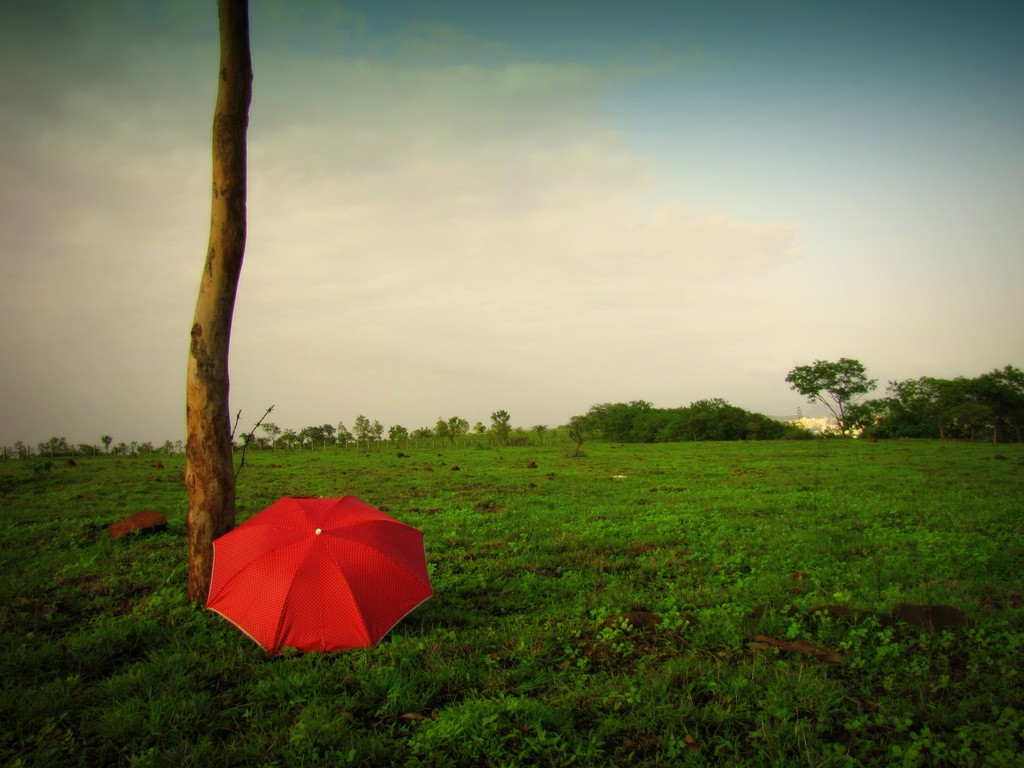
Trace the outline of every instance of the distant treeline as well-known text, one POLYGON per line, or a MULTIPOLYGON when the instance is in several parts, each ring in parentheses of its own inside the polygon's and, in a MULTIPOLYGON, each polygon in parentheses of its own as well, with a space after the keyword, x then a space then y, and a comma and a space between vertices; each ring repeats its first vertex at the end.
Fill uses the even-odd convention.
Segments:
MULTIPOLYGON (((828 396, 842 401, 838 411, 846 422, 823 433, 837 435, 847 434, 875 438, 915 438, 981 440, 996 442, 1021 442, 1024 431, 1024 371, 1009 365, 977 376, 946 379, 927 377, 888 382, 885 397, 856 401, 857 397, 875 388, 875 381, 864 378, 863 386, 841 388, 850 382, 839 380, 815 395, 825 403, 828 396)), ((583 416, 573 417, 572 423, 589 436, 620 442, 667 442, 753 440, 811 437, 811 433, 792 422, 781 421, 734 406, 719 397, 695 402, 686 407, 658 408, 643 400, 595 405, 583 416)))
POLYGON ((855 404, 850 413, 851 425, 863 430, 863 434, 881 438, 952 438, 972 440, 981 439, 996 442, 1021 442, 1024 425, 1024 372, 1012 364, 972 378, 960 377, 949 379, 926 377, 889 382, 886 390, 887 396, 855 404))
POLYGON ((669 442, 755 440, 769 440, 785 438, 806 438, 811 434, 794 425, 735 406, 720 398, 695 401, 686 407, 656 408, 649 401, 637 400, 626 403, 607 403, 592 406, 585 416, 575 418, 585 426, 592 436, 618 442, 669 442))
MULTIPOLYGON (((699 400, 685 407, 657 408, 646 400, 599 404, 560 427, 536 425, 529 428, 513 427, 507 410, 494 411, 487 426, 478 421, 472 426, 462 417, 439 418, 435 426, 409 430, 398 424, 385 429, 382 423, 359 413, 350 432, 343 423, 308 426, 300 430, 283 429, 262 419, 250 434, 240 435, 234 444, 260 450, 312 450, 351 446, 364 449, 423 445, 433 448, 474 444, 496 446, 542 444, 568 439, 582 445, 584 439, 599 438, 619 442, 677 442, 794 439, 809 438, 813 435, 797 424, 742 409, 721 398, 699 400)), ((885 397, 857 401, 875 388, 875 380, 868 380, 859 361, 844 358, 837 363, 816 361, 815 366, 839 373, 803 387, 802 392, 829 406, 844 421, 831 432, 881 438, 948 438, 1021 443, 1024 430, 1024 372, 1011 364, 971 378, 946 379, 927 377, 888 382, 885 397), (840 366, 854 364, 856 377, 840 366)), ((158 448, 149 442, 115 443, 110 435, 103 435, 99 444, 74 444, 62 437, 53 437, 34 448, 18 440, 13 447, 0 446, 1 459, 107 453, 121 455, 183 452, 182 440, 166 441, 158 448)))

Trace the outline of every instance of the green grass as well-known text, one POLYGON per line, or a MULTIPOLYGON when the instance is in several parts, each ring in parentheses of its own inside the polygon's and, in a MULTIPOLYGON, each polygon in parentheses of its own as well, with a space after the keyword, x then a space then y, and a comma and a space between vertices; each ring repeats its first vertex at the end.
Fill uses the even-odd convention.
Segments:
POLYGON ((340 654, 267 656, 223 619, 186 601, 183 459, 106 457, 0 463, 0 762, 12 765, 281 765, 511 766, 516 765, 916 765, 1024 766, 1024 446, 928 442, 813 441, 621 446, 587 442, 579 459, 563 446, 493 449, 358 451, 248 453, 238 488, 239 522, 283 495, 354 495, 423 530, 435 594, 373 649, 340 654), (888 617, 897 603, 955 606, 967 621, 940 632, 888 617), (166 533, 110 540, 105 526, 141 508, 161 509, 171 522, 166 533), (615 618, 626 612, 652 612, 661 621, 649 632, 615 618), (858 609, 836 615, 817 610, 827 605, 858 609))

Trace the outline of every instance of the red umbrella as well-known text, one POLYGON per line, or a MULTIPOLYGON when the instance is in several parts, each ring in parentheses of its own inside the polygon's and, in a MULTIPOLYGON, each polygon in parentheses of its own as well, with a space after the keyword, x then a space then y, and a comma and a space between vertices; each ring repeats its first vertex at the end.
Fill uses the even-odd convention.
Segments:
POLYGON ((433 594, 426 566, 422 532, 396 520, 353 496, 336 499, 310 498, 282 498, 214 542, 214 563, 207 607, 225 617, 272 655, 287 646, 306 651, 334 651, 375 645, 397 622, 433 594))

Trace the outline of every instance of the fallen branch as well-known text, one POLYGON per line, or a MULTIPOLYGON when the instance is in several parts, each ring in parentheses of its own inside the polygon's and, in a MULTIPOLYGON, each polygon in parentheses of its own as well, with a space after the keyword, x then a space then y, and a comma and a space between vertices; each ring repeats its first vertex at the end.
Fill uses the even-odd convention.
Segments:
POLYGON ((752 640, 746 644, 748 648, 759 650, 767 650, 775 648, 785 652, 809 655, 831 664, 843 664, 842 655, 837 651, 821 648, 803 640, 789 641, 775 639, 764 635, 755 635, 752 640))

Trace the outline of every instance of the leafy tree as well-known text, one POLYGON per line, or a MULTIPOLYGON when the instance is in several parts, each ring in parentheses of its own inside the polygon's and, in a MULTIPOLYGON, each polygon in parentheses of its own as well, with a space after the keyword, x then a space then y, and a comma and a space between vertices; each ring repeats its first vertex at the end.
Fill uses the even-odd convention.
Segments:
POLYGON ((951 410, 951 414, 954 425, 965 432, 970 441, 974 443, 977 431, 993 424, 994 412, 990 406, 972 399, 965 399, 951 410))
POLYGON ((963 399, 963 383, 931 377, 921 377, 899 381, 890 381, 887 386, 888 397, 878 403, 876 414, 879 418, 879 433, 889 437, 912 437, 945 439, 947 432, 952 425, 952 412, 963 399))
POLYGON ((433 431, 433 436, 439 439, 441 442, 442 448, 446 439, 451 439, 452 437, 448 421, 442 418, 439 418, 433 431))
POLYGON ((111 443, 112 445, 113 440, 112 436, 108 435, 101 436, 101 441, 105 447, 105 452, 109 454, 111 443))
POLYGON ((691 436, 694 441, 707 440, 738 440, 747 438, 747 412, 729 403, 720 397, 696 401, 689 406, 691 436))
POLYGON ((48 455, 52 458, 59 455, 66 455, 72 452, 71 448, 68 443, 67 439, 63 437, 51 437, 48 441, 39 443, 37 447, 39 455, 48 455))
POLYGON ((409 432, 405 427, 398 425, 393 425, 388 430, 388 439, 395 444, 396 447, 404 447, 408 440, 409 436, 409 432))
POLYGON ((321 437, 325 451, 328 443, 334 442, 336 433, 336 430, 334 426, 330 424, 325 424, 320 427, 321 437))
POLYGON ((447 425, 449 436, 452 441, 453 445, 457 443, 458 438, 468 434, 469 430, 469 424, 467 420, 456 416, 452 416, 447 421, 447 425))
POLYGON ((383 441, 384 426, 380 421, 374 420, 371 425, 370 432, 372 438, 378 445, 383 441))
POLYGON ((852 403, 875 388, 877 381, 866 377, 864 366, 857 360, 844 357, 835 362, 816 360, 813 364, 794 367, 785 378, 794 390, 807 397, 808 401, 812 403, 820 402, 828 408, 836 419, 842 433, 846 434, 850 430, 846 410, 852 403))
POLYGON ((570 440, 574 442, 576 446, 573 456, 578 457, 585 441, 590 437, 595 425, 594 419, 589 415, 578 415, 570 418, 567 429, 570 440))
POLYGON ((532 430, 537 436, 539 444, 543 445, 544 441, 544 436, 548 429, 547 425, 542 425, 538 424, 531 427, 532 430))
POLYGON ((507 445, 511 429, 510 422, 510 414, 504 410, 499 410, 490 414, 491 424, 490 428, 496 442, 500 445, 507 445))
POLYGON ((343 447, 347 446, 348 443, 353 441, 353 436, 341 421, 337 424, 336 437, 336 442, 343 447))
POLYGON ((1013 433, 1017 442, 1021 442, 1021 433, 1024 426, 1024 372, 1013 366, 1008 365, 1001 369, 997 369, 978 377, 971 382, 968 388, 972 397, 990 409, 992 413, 992 432, 993 442, 998 442, 1002 434, 1013 433))
POLYGON ((357 444, 365 444, 368 450, 370 441, 372 438, 372 425, 369 419, 364 414, 359 414, 353 423, 353 428, 355 439, 357 444))
POLYGON ((876 438, 881 434, 885 434, 884 423, 887 411, 887 407, 884 399, 872 399, 854 403, 847 406, 846 413, 848 426, 852 429, 860 430, 860 436, 876 438))
POLYGON ((232 315, 245 247, 246 231, 246 135, 252 90, 252 71, 249 41, 247 0, 218 0, 220 56, 213 134, 213 179, 209 242, 193 319, 187 369, 186 404, 187 441, 185 483, 188 502, 187 523, 189 542, 187 590, 190 601, 203 601, 209 591, 214 539, 232 529, 235 521, 235 480, 231 442, 231 424, 228 403, 228 355, 232 315))
POLYGON ((281 428, 276 425, 277 424, 267 422, 261 425, 262 430, 265 432, 267 438, 275 449, 277 444, 276 441, 281 433, 281 428))
POLYGON ((592 406, 588 413, 591 421, 591 429, 605 439, 619 442, 650 441, 654 439, 651 430, 654 425, 649 412, 654 409, 653 404, 643 400, 635 400, 628 403, 607 403, 592 406))
POLYGON ((790 434, 785 424, 762 414, 753 413, 732 405, 720 397, 696 401, 685 407, 660 409, 645 401, 595 405, 588 412, 591 432, 606 439, 624 442, 672 442, 710 440, 778 439, 790 434))
POLYGON ((283 430, 278 442, 282 444, 287 448, 291 449, 298 441, 298 436, 295 430, 290 428, 288 428, 283 430))

